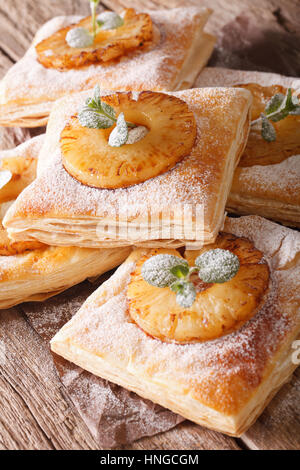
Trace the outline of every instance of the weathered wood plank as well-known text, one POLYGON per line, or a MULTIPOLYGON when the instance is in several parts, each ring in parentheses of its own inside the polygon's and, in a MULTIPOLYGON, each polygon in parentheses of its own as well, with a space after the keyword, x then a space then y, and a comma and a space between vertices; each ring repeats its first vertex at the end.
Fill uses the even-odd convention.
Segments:
POLYGON ((85 0, 66 0, 38 1, 17 1, 9 0, 0 4, 0 28, 1 32, 0 39, 0 48, 14 61, 18 60, 25 52, 29 46, 38 28, 44 23, 55 16, 64 15, 80 14, 85 15, 89 15, 89 3, 85 0))
POLYGON ((0 387, 1 403, 0 426, 0 444, 3 448, 12 449, 94 449, 98 448, 82 421, 63 394, 63 388, 54 371, 51 355, 45 344, 16 309, 0 311, 0 387))
MULTIPOLYGON (((0 312, 0 346, 5 348, 8 361, 0 363, 0 394, 3 398, 0 420, 0 448, 5 449, 39 448, 78 449, 98 448, 80 418, 70 405, 57 378, 52 369, 48 349, 15 309, 7 312, 0 312)), ((223 65, 243 68, 269 65, 266 60, 273 55, 271 47, 279 48, 279 59, 276 70, 286 74, 296 74, 299 69, 300 4, 298 0, 229 0, 202 0, 201 5, 212 7, 215 11, 206 29, 220 37, 211 65, 223 65), (259 29, 252 38, 250 29, 257 23, 259 29), (269 34, 259 35, 262 28, 269 34)), ((40 1, 28 0, 21 2, 9 0, 0 4, 0 77, 27 49, 38 27, 51 17, 62 14, 88 14, 89 9, 87 0, 64 0, 40 1)), ((298 370, 291 383, 286 385, 275 398, 259 420, 243 437, 243 441, 249 448, 265 449, 278 448, 282 449, 299 448, 299 415, 300 370, 298 370)), ((240 448, 235 440, 199 427, 191 423, 186 422, 173 430, 151 438, 146 438, 132 445, 132 449, 209 448, 240 448)), ((166 8, 191 4, 199 4, 199 0, 104 0, 101 4, 116 10, 131 6, 140 9, 162 7, 166 8)), ((4 147, 14 146, 16 135, 5 140, 4 147)))
POLYGON ((7 70, 13 65, 13 61, 6 55, 0 49, 0 77, 2 77, 6 71, 7 70))
POLYGON ((273 399, 260 418, 242 437, 243 442, 251 449, 270 450, 300 450, 300 444, 300 368, 298 368, 294 374, 292 380, 283 387, 273 399))
MULTIPOLYGON (((215 11, 210 18, 206 27, 207 31, 218 36, 218 40, 213 54, 209 62, 211 66, 227 67, 236 69, 270 71, 292 76, 300 76, 300 2, 296 0, 245 0, 201 0, 201 5, 211 8, 215 11)), ((199 5, 198 0, 145 0, 141 3, 137 0, 102 0, 103 4, 118 11, 125 7, 132 6, 138 9, 147 8, 154 8, 159 5, 165 8, 190 5, 199 5)))
POLYGON ((3 150, 13 148, 31 138, 32 135, 29 129, 23 128, 8 128, 0 127, 0 150, 3 150))
POLYGON ((135 450, 153 450, 157 449, 168 450, 191 450, 195 449, 200 450, 241 450, 236 440, 220 433, 214 432, 187 421, 184 422, 173 429, 167 432, 148 438, 141 439, 130 446, 126 446, 126 449, 135 450))

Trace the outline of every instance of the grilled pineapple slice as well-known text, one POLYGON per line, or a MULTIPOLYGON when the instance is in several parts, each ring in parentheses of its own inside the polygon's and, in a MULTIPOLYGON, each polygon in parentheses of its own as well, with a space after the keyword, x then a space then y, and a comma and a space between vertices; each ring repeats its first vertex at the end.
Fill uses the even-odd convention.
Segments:
POLYGON ((167 171, 191 152, 196 136, 196 125, 194 116, 185 102, 176 97, 161 93, 146 91, 140 93, 136 101, 131 92, 119 92, 109 96, 102 97, 102 101, 113 107, 118 115, 123 112, 126 120, 137 125, 145 126, 148 130, 147 135, 136 143, 117 147, 108 146, 108 139, 113 127, 106 129, 94 129, 83 127, 76 116, 72 117, 61 133, 61 145, 63 165, 71 175, 85 185, 101 188, 120 188, 140 183, 167 171))
POLYGON ((36 47, 39 62, 45 67, 61 70, 76 68, 96 63, 105 63, 121 56, 135 49, 140 49, 149 44, 152 39, 153 30, 151 17, 147 14, 143 13, 137 14, 134 9, 130 8, 125 10, 123 18, 124 24, 116 29, 108 30, 100 30, 97 34, 93 44, 89 47, 81 48, 76 48, 70 47, 66 41, 66 36, 69 30, 75 27, 83 27, 92 32, 92 22, 90 16, 85 18, 78 23, 62 29, 52 35, 39 43, 36 47))
POLYGON ((9 170, 12 175, 11 179, 5 186, 0 189, 0 203, 8 202, 15 199, 21 192, 27 186, 35 179, 37 162, 37 159, 33 158, 20 156, 15 156, 17 157, 4 158, 0 160, 0 171, 5 170, 9 170))
POLYGON ((210 249, 219 248, 229 250, 238 256, 240 263, 240 268, 237 274, 229 281, 222 284, 204 284, 195 273, 191 278, 195 286, 197 294, 195 301, 190 308, 183 308, 176 301, 176 294, 169 288, 159 288, 146 283, 141 274, 141 269, 144 262, 151 256, 162 253, 180 255, 177 251, 168 249, 154 250, 138 262, 136 268, 131 277, 127 292, 129 303, 129 313, 132 319, 147 333, 163 341, 180 343, 201 342, 215 339, 238 329, 255 314, 262 303, 268 289, 269 279, 269 270, 261 252, 255 248, 249 240, 225 233, 221 233, 214 244, 205 246, 202 250, 186 252, 185 256, 190 266, 194 266, 194 261, 198 255, 210 249))
MULTIPOLYGON (((239 165, 241 167, 246 167, 256 165, 267 165, 279 163, 289 157, 300 153, 300 116, 290 116, 278 122, 272 123, 275 128, 277 136, 275 142, 268 142, 263 139, 259 128, 252 127, 245 151, 241 158, 239 165)), ((276 93, 286 94, 287 89, 281 86, 276 85, 267 87, 263 87, 257 84, 239 85, 239 86, 247 89, 253 94, 252 120, 257 119, 264 110, 267 103, 276 93)))

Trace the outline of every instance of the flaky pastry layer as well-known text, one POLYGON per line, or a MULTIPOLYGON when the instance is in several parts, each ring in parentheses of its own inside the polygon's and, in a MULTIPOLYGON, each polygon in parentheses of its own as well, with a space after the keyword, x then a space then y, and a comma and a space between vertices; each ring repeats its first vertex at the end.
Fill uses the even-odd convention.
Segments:
POLYGON ((138 259, 147 252, 143 249, 135 250, 112 277, 92 294, 71 321, 66 324, 52 340, 51 349, 86 370, 125 387, 200 424, 225 433, 239 436, 254 422, 281 385, 285 382, 296 367, 292 360, 292 343, 300 334, 300 234, 256 216, 226 219, 225 231, 249 238, 264 255, 269 264, 272 282, 268 297, 258 313, 238 331, 215 340, 202 343, 182 345, 162 342, 147 335, 133 322, 128 312, 127 286, 138 259))
POLYGON ((197 138, 190 154, 169 171, 138 185, 112 190, 93 188, 83 185, 71 177, 63 167, 61 160, 60 135, 69 118, 87 98, 89 91, 67 97, 57 103, 50 116, 45 142, 40 154, 37 180, 23 193, 9 210, 4 222, 10 236, 16 240, 26 240, 37 239, 48 244, 63 245, 73 245, 85 247, 97 247, 133 245, 156 246, 181 246, 187 243, 197 246, 213 241, 222 226, 224 218, 224 210, 234 171, 245 146, 249 129, 249 110, 251 103, 251 94, 245 89, 223 89, 194 89, 172 93, 178 97, 183 99, 194 113, 197 127, 197 138))
POLYGON ((102 250, 71 247, 53 247, 45 246, 44 248, 32 250, 17 255, 9 256, 0 256, 0 309, 7 308, 22 302, 33 301, 40 301, 57 294, 83 281, 89 277, 99 276, 121 264, 131 251, 129 247, 125 247, 117 249, 104 249, 102 250))
POLYGON ((44 245, 36 242, 11 242, 2 226, 1 220, 7 209, 21 190, 35 178, 36 162, 41 147, 44 141, 44 134, 26 142, 13 149, 0 152, 0 165, 13 169, 13 176, 6 186, 0 189, 0 309, 7 308, 25 301, 42 301, 90 277, 94 277, 112 269, 122 263, 131 251, 129 247, 124 247, 116 249, 94 249, 70 247, 56 247, 44 245))
MULTIPOLYGON (((287 143, 288 157, 281 161, 272 161, 272 155, 269 156, 270 164, 255 164, 251 166, 240 166, 236 169, 232 186, 227 203, 227 209, 238 214, 256 214, 292 226, 300 227, 300 156, 298 152, 292 156, 287 143)), ((300 93, 300 78, 287 77, 276 74, 259 72, 232 70, 206 67, 196 81, 196 86, 232 86, 258 84, 264 87, 270 87, 276 85, 280 85, 286 88, 291 87, 296 93, 300 93)))

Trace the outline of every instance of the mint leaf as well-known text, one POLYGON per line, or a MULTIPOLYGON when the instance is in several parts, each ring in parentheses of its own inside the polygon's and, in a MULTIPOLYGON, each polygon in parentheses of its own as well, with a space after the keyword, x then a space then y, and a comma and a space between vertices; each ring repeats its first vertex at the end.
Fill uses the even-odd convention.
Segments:
POLYGON ((117 121, 116 114, 114 108, 108 104, 101 101, 101 94, 99 85, 96 85, 93 91, 93 96, 86 99, 85 104, 78 114, 78 118, 81 125, 85 127, 103 129, 113 126, 113 124, 117 123, 118 130, 112 133, 111 141, 113 146, 119 146, 126 142, 128 138, 128 127, 133 128, 137 127, 135 124, 125 121, 123 112, 120 114, 119 124, 117 121), (118 142, 119 139, 120 145, 118 142), (116 139, 117 135, 118 139, 116 139))
POLYGON ((212 249, 205 252, 196 258, 195 264, 199 270, 198 272, 199 278, 203 281, 207 283, 223 283, 228 281, 235 276, 239 269, 240 265, 238 257, 233 253, 231 251, 217 248, 218 249, 212 249))
POLYGON ((267 118, 273 122, 277 122, 285 118, 289 115, 291 111, 295 110, 296 106, 296 104, 294 104, 294 97, 293 99, 291 88, 289 88, 279 108, 274 113, 270 114, 268 114, 267 118))
POLYGON ((274 127, 264 114, 262 112, 261 116, 262 122, 261 134, 264 140, 271 142, 276 140, 276 132, 274 127))
POLYGON ((270 99, 266 105, 265 110, 265 114, 267 115, 273 113, 278 110, 285 98, 285 95, 281 93, 277 93, 270 99))
POLYGON ((177 281, 177 282, 171 285, 171 289, 175 292, 176 292, 176 301, 180 306, 184 308, 188 308, 192 306, 195 300, 196 296, 196 291, 194 286, 193 283, 185 281, 177 281))
POLYGON ((94 40, 93 37, 86 28, 80 27, 76 27, 78 28, 73 28, 68 31, 66 35, 65 39, 69 46, 73 48, 81 48, 90 47, 93 43, 94 40))
POLYGON ((291 88, 288 88, 287 93, 285 99, 285 108, 287 111, 291 111, 295 108, 294 107, 292 96, 292 93, 291 88))
POLYGON ((107 11, 102 13, 97 16, 97 23, 101 29, 101 30, 105 30, 116 29, 124 24, 124 22, 123 18, 118 15, 118 14, 114 12, 107 11))
POLYGON ((93 100, 95 103, 99 103, 101 106, 101 93, 99 84, 96 84, 93 90, 93 100))
POLYGON ((261 117, 251 122, 251 125, 255 125, 261 121, 261 132, 262 138, 269 142, 276 141, 276 131, 270 121, 277 122, 284 119, 290 115, 300 115, 300 106, 298 97, 292 94, 291 88, 288 88, 286 95, 279 93, 276 94, 270 99, 265 108, 265 113, 261 113, 261 117))
POLYGON ((185 278, 189 273, 189 267, 181 264, 182 265, 178 265, 171 268, 170 270, 173 275, 179 279, 181 278, 185 278))
POLYGON ((125 120, 124 113, 120 113, 117 119, 116 127, 114 128, 109 137, 108 144, 113 147, 119 147, 123 145, 127 142, 128 136, 128 128, 127 124, 125 120))
POLYGON ((88 108, 83 108, 78 114, 78 118, 80 123, 83 127, 101 129, 105 129, 111 127, 116 122, 111 119, 110 119, 106 116, 94 110, 87 107, 88 108))
POLYGON ((106 103, 102 101, 101 104, 102 109, 105 114, 109 117, 115 121, 116 119, 116 114, 114 108, 109 105, 106 103))
POLYGON ((147 260, 143 264, 141 272, 143 279, 151 285, 162 288, 173 285, 172 284, 179 280, 173 273, 172 275, 171 269, 176 266, 181 265, 188 267, 187 261, 179 257, 173 255, 165 254, 162 254, 153 256, 147 260))

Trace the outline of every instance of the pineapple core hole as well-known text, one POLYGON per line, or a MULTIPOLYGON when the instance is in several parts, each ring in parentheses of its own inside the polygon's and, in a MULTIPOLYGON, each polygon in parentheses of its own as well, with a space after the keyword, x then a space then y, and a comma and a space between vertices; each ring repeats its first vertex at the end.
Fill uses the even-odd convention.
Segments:
POLYGON ((126 144, 127 145, 133 144, 141 140, 148 134, 149 130, 147 127, 143 126, 137 126, 137 127, 130 129, 129 128, 128 137, 126 144))

